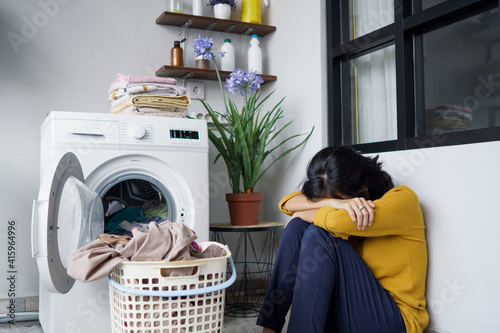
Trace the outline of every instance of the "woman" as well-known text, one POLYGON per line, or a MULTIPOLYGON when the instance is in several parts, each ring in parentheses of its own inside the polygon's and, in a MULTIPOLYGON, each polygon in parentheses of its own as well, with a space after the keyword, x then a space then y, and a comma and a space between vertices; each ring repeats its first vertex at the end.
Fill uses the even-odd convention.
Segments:
POLYGON ((301 191, 285 196, 280 203, 281 210, 292 217, 282 234, 269 287, 256 324, 264 327, 263 332, 281 332, 291 305, 288 332, 337 332, 341 333, 356 332, 382 333, 421 332, 427 326, 428 316, 425 307, 425 284, 427 261, 427 254, 423 219, 417 196, 412 190, 405 186, 394 187, 390 176, 382 169, 377 157, 373 158, 362 156, 349 147, 327 147, 316 154, 308 165, 307 176, 301 191))

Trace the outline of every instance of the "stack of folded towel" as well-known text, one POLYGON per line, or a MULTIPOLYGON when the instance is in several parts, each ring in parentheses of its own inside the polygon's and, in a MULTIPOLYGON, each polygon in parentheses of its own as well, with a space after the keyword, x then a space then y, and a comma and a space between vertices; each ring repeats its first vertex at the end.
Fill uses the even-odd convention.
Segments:
POLYGON ((425 108, 426 122, 426 130, 427 134, 434 134, 466 130, 470 129, 472 120, 472 109, 460 106, 444 104, 438 104, 440 105, 429 106, 425 108))
POLYGON ((187 89, 181 86, 176 85, 177 81, 171 78, 147 77, 140 77, 129 75, 119 74, 111 85, 108 91, 109 95, 108 99, 111 104, 111 108, 110 113, 175 117, 186 117, 188 113, 187 108, 190 103, 190 98, 186 95, 187 89))

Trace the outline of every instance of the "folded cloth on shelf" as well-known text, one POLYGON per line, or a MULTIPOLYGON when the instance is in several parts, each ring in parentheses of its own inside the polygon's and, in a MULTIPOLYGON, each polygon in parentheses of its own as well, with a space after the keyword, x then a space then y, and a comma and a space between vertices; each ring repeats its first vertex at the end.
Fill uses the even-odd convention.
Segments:
POLYGON ((454 105, 444 104, 438 104, 440 105, 429 106, 425 108, 426 118, 437 117, 444 119, 460 119, 468 121, 472 121, 472 110, 469 108, 454 105))
POLYGON ((153 83, 151 82, 166 84, 170 84, 175 85, 178 81, 172 78, 152 77, 143 77, 131 75, 127 75, 120 73, 118 73, 116 79, 112 82, 111 86, 112 85, 118 82, 133 83, 153 83))
POLYGON ((449 131, 453 131, 468 130, 471 126, 471 122, 469 121, 458 119, 444 119, 441 117, 431 117, 426 119, 426 126, 430 129, 438 128, 439 129, 449 131))
POLYGON ((143 107, 147 107, 167 109, 175 108, 176 109, 187 109, 187 107, 191 101, 188 96, 171 96, 140 94, 129 98, 117 105, 113 104, 110 113, 117 113, 121 111, 130 106, 143 107))
POLYGON ((432 134, 445 133, 450 132, 461 131, 470 129, 473 115, 472 110, 466 107, 447 104, 437 104, 439 105, 427 106, 425 109, 425 116, 426 132, 432 134))
MULTIPOLYGON (((95 240, 79 249, 70 256, 67 271, 70 276, 82 282, 90 282, 108 276, 115 266, 122 262, 135 261, 168 261, 191 260, 209 256, 195 250, 194 246, 191 244, 197 237, 192 230, 182 223, 166 221, 159 224, 151 221, 148 232, 143 232, 137 228, 132 229, 133 237, 109 235, 101 235, 95 240)), ((189 267, 169 270, 170 276, 181 276, 191 274, 195 268, 189 267)))
POLYGON ((178 118, 182 118, 187 117, 188 113, 187 109, 175 108, 171 108, 167 109, 163 108, 153 108, 143 107, 129 106, 118 113, 121 114, 137 115, 152 116, 169 117, 178 118))
POLYGON ((171 96, 181 95, 185 95, 187 91, 187 88, 180 86, 168 84, 152 83, 133 83, 117 82, 110 87, 108 91, 110 95, 108 98, 110 101, 118 98, 124 95, 128 95, 149 92, 155 92, 171 96))
POLYGON ((173 107, 187 108, 188 105, 191 104, 191 99, 187 96, 170 96, 156 93, 146 93, 142 94, 125 95, 115 100, 111 101, 111 109, 122 107, 124 106, 127 107, 132 105, 139 106, 156 107, 156 108, 160 107, 164 108, 168 107, 172 108, 173 107), (152 105, 144 105, 146 101, 152 105), (136 97, 141 97, 141 98, 133 100, 136 97), (151 104, 151 100, 153 103, 155 104, 151 104), (161 100, 157 102, 160 98, 161 100))
MULTIPOLYGON (((117 108, 117 109, 123 106, 127 107, 131 105, 132 96, 128 95, 126 95, 114 100, 110 101, 111 110, 117 108)), ((114 112, 110 111, 112 112, 110 113, 116 113, 114 112)))
POLYGON ((145 94, 143 95, 139 95, 132 97, 132 104, 136 106, 155 107, 166 107, 164 108, 173 107, 186 108, 192 102, 188 96, 171 96, 153 95, 149 95, 145 94))

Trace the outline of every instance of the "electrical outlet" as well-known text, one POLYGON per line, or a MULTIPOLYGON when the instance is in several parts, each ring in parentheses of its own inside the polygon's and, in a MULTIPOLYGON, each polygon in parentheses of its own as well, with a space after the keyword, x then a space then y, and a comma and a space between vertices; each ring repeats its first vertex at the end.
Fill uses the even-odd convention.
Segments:
MULTIPOLYGON (((208 124, 212 124, 213 125, 212 119, 211 118, 206 110, 201 110, 203 111, 196 111, 189 114, 192 117, 196 119, 202 119, 206 120, 208 124)), ((223 126, 226 125, 227 125, 227 121, 219 115, 217 115, 217 117, 219 121, 223 126)))
POLYGON ((199 99, 204 100, 205 98, 205 87, 204 83, 191 81, 187 83, 188 95, 190 98, 195 99, 199 99))

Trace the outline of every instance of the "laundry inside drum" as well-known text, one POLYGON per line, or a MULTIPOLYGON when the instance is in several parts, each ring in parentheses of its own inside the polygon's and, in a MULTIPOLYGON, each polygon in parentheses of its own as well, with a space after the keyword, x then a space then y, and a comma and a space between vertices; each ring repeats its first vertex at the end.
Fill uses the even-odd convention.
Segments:
POLYGON ((171 200, 169 195, 166 190, 159 185, 144 179, 126 179, 115 184, 102 196, 105 218, 105 233, 120 235, 132 235, 132 229, 137 228, 147 232, 150 222, 154 222, 159 223, 166 220, 173 221, 173 210, 170 204, 171 200))

